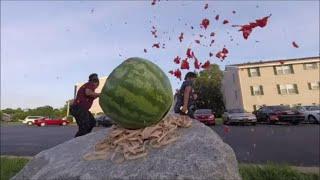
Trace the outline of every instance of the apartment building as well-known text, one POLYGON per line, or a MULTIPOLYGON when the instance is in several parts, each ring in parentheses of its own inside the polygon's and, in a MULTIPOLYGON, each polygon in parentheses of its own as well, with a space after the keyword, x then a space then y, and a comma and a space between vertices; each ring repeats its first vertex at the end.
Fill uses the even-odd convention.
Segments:
POLYGON ((299 105, 305 105, 320 104, 320 88, 319 90, 320 82, 320 57, 308 57, 304 58, 290 59, 282 60, 264 61, 249 63, 227 65, 224 72, 224 76, 222 90, 223 91, 225 104, 227 109, 240 108, 244 109, 247 111, 251 112, 264 105, 288 105, 292 106, 299 105))
MULTIPOLYGON (((99 98, 95 99, 91 108, 90 109, 91 113, 94 115, 99 114, 97 113, 101 113, 103 112, 99 104, 99 98)), ((107 77, 102 77, 98 79, 100 80, 99 85, 97 89, 96 88, 95 92, 100 93, 107 79, 107 77)), ((83 83, 76 83, 76 85, 74 87, 74 99, 76 96, 76 94, 79 89, 85 82, 81 82, 83 83)))

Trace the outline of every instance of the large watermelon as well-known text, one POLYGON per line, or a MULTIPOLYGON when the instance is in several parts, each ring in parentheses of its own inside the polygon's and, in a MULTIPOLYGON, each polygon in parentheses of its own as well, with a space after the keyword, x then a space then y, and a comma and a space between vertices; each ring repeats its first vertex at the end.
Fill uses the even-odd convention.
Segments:
POLYGON ((128 129, 137 129, 149 126, 158 122, 168 113, 172 104, 173 96, 172 88, 169 80, 165 73, 155 64, 145 59, 134 57, 126 60, 111 72, 101 92, 99 103, 104 113, 121 126, 128 129))

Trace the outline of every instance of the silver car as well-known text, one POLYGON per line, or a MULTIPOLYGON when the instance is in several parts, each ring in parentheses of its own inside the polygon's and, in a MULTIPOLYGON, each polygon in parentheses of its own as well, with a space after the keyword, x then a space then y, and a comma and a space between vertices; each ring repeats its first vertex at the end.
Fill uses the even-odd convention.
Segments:
POLYGON ((242 109, 231 109, 224 112, 224 113, 222 117, 223 119, 223 123, 226 124, 244 124, 248 123, 254 125, 256 125, 257 120, 255 115, 251 113, 249 113, 242 109))
POLYGON ((295 108, 299 111, 299 112, 304 114, 305 118, 305 122, 306 121, 310 123, 320 123, 320 106, 317 106, 313 105, 311 106, 299 106, 295 108))

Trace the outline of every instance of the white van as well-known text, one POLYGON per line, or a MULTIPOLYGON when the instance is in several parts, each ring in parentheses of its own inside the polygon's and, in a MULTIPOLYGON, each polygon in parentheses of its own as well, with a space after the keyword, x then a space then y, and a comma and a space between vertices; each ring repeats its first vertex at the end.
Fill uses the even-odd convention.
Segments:
POLYGON ((32 125, 33 125, 34 121, 35 120, 41 118, 43 118, 43 116, 27 116, 22 122, 23 124, 32 125))

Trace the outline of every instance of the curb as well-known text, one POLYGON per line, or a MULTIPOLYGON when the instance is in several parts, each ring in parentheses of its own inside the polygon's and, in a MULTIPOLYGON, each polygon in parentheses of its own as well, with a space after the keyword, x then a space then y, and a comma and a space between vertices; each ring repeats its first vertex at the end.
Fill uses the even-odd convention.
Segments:
POLYGON ((1 155, 0 157, 3 158, 7 158, 11 159, 16 158, 22 158, 30 160, 34 157, 32 156, 21 156, 7 155, 1 155))

